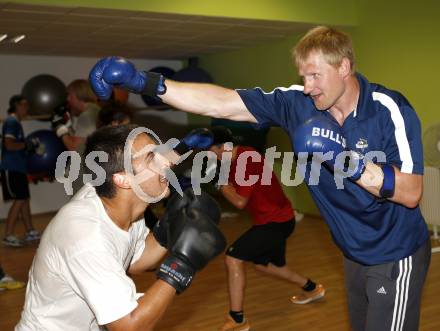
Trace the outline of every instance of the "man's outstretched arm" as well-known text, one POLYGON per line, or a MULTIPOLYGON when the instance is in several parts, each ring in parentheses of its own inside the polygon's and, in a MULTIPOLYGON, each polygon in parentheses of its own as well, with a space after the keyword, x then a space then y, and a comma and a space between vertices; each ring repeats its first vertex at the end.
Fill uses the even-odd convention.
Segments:
POLYGON ((134 93, 148 95, 154 97, 160 97, 162 101, 173 107, 189 112, 202 115, 239 121, 257 122, 255 118, 248 110, 238 94, 235 90, 225 88, 212 84, 190 83, 183 83, 165 79, 162 75, 150 72, 140 71, 130 62, 125 59, 118 57, 108 57, 100 60, 92 69, 89 75, 89 79, 92 87, 98 97, 104 100, 110 98, 113 86, 117 86, 134 93))
POLYGON ((239 95, 235 90, 225 88, 214 84, 186 83, 178 82, 166 79, 165 83, 168 91, 160 98, 166 103, 184 111, 217 118, 225 118, 236 121, 244 121, 256 123, 256 119, 248 110, 239 95))

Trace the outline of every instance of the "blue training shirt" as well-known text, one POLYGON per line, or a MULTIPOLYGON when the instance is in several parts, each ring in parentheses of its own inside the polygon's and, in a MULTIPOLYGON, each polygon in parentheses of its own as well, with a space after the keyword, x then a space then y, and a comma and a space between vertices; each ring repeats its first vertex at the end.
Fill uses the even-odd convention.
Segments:
MULTIPOLYGON (((343 179, 344 189, 337 189, 333 172, 326 167, 321 167, 319 185, 309 184, 310 171, 306 172, 305 181, 322 215, 330 229, 333 239, 346 257, 359 263, 367 265, 381 264, 399 260, 413 254, 430 236, 419 207, 412 209, 390 201, 381 201, 361 187, 347 179, 343 179)), ((346 139, 347 148, 365 154, 371 151, 383 151, 386 155, 386 163, 394 165, 404 173, 423 174, 423 158, 420 121, 411 105, 401 94, 374 83, 370 83, 361 74, 356 74, 360 87, 360 94, 357 109, 347 117, 342 127, 342 132, 346 139)), ((312 117, 323 116, 333 118, 330 113, 316 109, 312 99, 303 93, 303 86, 293 85, 288 88, 277 88, 268 94, 259 88, 237 91, 248 109, 254 116, 260 126, 279 126, 289 134, 292 144, 295 128, 312 117)))
POLYGON ((2 129, 2 144, 1 163, 0 167, 4 170, 15 171, 25 173, 27 172, 26 157, 26 153, 24 149, 11 151, 6 149, 4 139, 8 137, 13 139, 17 142, 23 142, 25 141, 23 129, 21 124, 18 120, 14 115, 9 115, 3 124, 2 129))

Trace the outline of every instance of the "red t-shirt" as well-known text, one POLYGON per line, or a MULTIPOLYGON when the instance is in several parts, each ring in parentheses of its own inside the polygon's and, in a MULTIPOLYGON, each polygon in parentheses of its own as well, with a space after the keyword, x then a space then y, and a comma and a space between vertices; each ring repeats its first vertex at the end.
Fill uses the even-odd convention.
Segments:
POLYGON ((285 195, 279 182, 273 171, 268 172, 269 176, 268 181, 271 185, 262 185, 262 176, 264 168, 264 157, 254 149, 250 147, 239 146, 237 150, 237 156, 235 160, 231 162, 231 167, 229 177, 229 181, 235 188, 238 194, 249 199, 245 209, 252 215, 254 225, 260 225, 272 222, 277 222, 281 223, 294 218, 294 212, 290 202, 285 195), (244 185, 243 180, 248 181, 258 175, 258 180, 252 185, 244 185), (255 162, 248 153, 242 154, 246 152, 258 153, 260 160, 255 162), (237 164, 242 167, 237 169, 237 164))

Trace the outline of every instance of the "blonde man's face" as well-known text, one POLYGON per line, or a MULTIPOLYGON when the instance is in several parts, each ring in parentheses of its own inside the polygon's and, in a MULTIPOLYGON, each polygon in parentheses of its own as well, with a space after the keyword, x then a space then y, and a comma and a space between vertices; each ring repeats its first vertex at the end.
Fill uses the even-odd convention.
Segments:
POLYGON ((306 60, 298 65, 299 75, 302 77, 304 85, 304 93, 311 97, 317 109, 322 110, 326 110, 334 106, 343 94, 345 90, 344 75, 342 75, 339 69, 327 63, 323 55, 317 52, 313 52, 308 56, 306 60))

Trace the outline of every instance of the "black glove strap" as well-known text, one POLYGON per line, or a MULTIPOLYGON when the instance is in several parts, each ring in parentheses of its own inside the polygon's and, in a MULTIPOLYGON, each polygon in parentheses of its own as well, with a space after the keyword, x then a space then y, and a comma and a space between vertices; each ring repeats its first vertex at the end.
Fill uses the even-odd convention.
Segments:
POLYGON ((29 154, 34 154, 37 148, 37 144, 33 141, 30 139, 26 139, 25 142, 25 151, 29 154))
POLYGON ((174 151, 178 153, 180 155, 182 155, 186 153, 191 150, 183 141, 180 141, 178 145, 174 148, 174 151))
POLYGON ((144 90, 140 93, 151 97, 157 97, 158 95, 162 95, 166 93, 166 89, 165 80, 164 76, 158 73, 152 72, 145 72, 147 80, 147 82, 145 85, 144 90))
POLYGON ((163 280, 176 289, 176 292, 179 294, 185 290, 191 283, 195 272, 190 266, 186 264, 178 258, 174 256, 168 256, 163 262, 160 266, 157 272, 157 278, 163 280))

